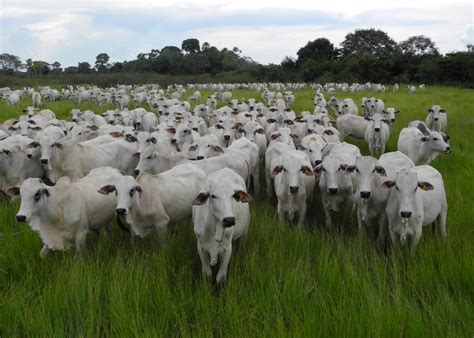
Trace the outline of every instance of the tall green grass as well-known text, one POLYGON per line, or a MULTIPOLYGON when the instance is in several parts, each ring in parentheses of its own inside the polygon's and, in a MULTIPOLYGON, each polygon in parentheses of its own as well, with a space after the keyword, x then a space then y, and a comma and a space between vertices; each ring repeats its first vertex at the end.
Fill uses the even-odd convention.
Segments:
MULTIPOLYGON (((71 252, 53 254, 45 259, 38 258, 41 242, 26 224, 16 223, 14 219, 20 203, 0 197, 0 336, 138 336, 142 337, 169 336, 353 336, 472 337, 474 333, 474 236, 472 222, 474 218, 474 157, 473 126, 474 90, 435 87, 410 95, 404 92, 379 94, 371 93, 346 94, 338 92, 339 97, 352 97, 358 104, 362 96, 376 96, 402 111, 392 131, 388 151, 395 150, 399 130, 412 119, 423 119, 431 104, 441 104, 448 113, 448 131, 453 151, 450 156, 441 155, 433 164, 444 176, 449 205, 448 220, 448 241, 426 227, 414 257, 406 250, 387 252, 376 245, 373 238, 362 238, 356 235, 356 222, 340 220, 340 224, 330 231, 322 229, 321 206, 316 202, 309 207, 311 216, 303 229, 295 230, 279 223, 276 214, 276 201, 268 201, 263 191, 251 206, 251 223, 248 236, 237 244, 232 256, 228 284, 220 290, 200 277, 200 263, 190 220, 179 223, 175 232, 160 246, 155 235, 132 244, 127 235, 115 227, 112 236, 99 238, 94 234, 89 234, 84 260, 75 261, 71 252)), ((312 110, 312 90, 296 91, 295 111, 312 110)), ((77 104, 63 101, 45 104, 64 119, 77 104)), ((0 104, 1 119, 17 116, 28 103, 26 99, 18 106, 10 107, 0 104)), ((258 93, 240 90, 233 94, 239 98, 259 97, 258 93)), ((80 108, 102 112, 109 107, 98 108, 90 104, 81 104, 80 108)), ((360 144, 363 152, 367 154, 367 146, 360 144)), ((202 92, 204 101, 209 92, 202 92)))

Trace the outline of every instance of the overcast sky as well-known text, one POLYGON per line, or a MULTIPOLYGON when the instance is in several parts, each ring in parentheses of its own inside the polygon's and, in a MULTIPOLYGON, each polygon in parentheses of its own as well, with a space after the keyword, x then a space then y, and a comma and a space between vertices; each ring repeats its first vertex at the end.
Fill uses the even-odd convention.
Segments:
POLYGON ((458 50, 466 50, 467 43, 474 43, 474 7, 472 1, 410 0, 387 1, 383 0, 331 0, 327 1, 305 0, 242 0, 237 1, 215 0, 184 1, 104 0, 97 1, 81 0, 45 0, 23 1, 0 0, 0 53, 11 53, 19 56, 24 60, 29 58, 51 62, 58 61, 64 66, 75 65, 81 60, 93 64, 98 53, 105 52, 111 56, 111 61, 133 60, 139 52, 147 52, 153 48, 159 49, 167 45, 181 46, 182 39, 197 38, 202 43, 206 41, 220 48, 237 46, 248 56, 261 63, 279 63, 286 56, 296 56, 297 50, 308 42, 320 37, 327 37, 337 46, 343 41, 346 34, 358 28, 372 28, 382 29, 398 42, 412 35, 424 35, 433 39, 442 53, 458 50))

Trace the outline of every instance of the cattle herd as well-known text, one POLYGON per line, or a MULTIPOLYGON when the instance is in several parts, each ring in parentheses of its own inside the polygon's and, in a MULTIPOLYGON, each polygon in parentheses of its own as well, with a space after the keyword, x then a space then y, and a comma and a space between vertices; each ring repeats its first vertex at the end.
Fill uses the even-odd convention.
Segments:
POLYGON ((325 226, 330 228, 335 211, 356 214, 359 233, 372 224, 378 231, 377 241, 384 243, 389 237, 394 245, 403 244, 409 239, 413 252, 422 234, 422 227, 437 221, 442 235, 446 236, 447 203, 442 175, 429 164, 440 154, 451 152, 446 133, 447 113, 439 104, 430 107, 425 121, 413 121, 399 132, 398 151, 384 152, 399 110, 386 106, 381 98, 364 98, 358 104, 350 98, 341 99, 335 95, 365 91, 383 92, 387 89, 381 84, 312 84, 314 111, 294 112, 295 92, 306 84, 253 84, 229 84, 175 85, 162 89, 159 85, 121 86, 106 88, 69 86, 60 91, 47 87, 18 89, 0 88, 0 93, 7 104, 18 105, 22 98, 29 98, 31 103, 18 118, 4 121, 0 125, 0 188, 9 196, 20 195, 21 205, 16 217, 17 222, 27 222, 43 241, 42 256, 53 250, 66 250, 74 246, 78 257, 82 255, 88 231, 111 230, 110 222, 116 217, 120 228, 142 238, 155 229, 160 240, 165 240, 170 226, 183 219, 192 217, 203 274, 212 277, 212 266, 217 268, 216 282, 220 284, 226 280, 233 242, 247 233, 250 221, 249 203, 260 188, 260 172, 265 174, 266 194, 270 201, 276 201, 279 221, 300 227, 305 221, 307 208, 323 213, 325 226), (71 100, 78 103, 93 102, 98 105, 115 104, 116 109, 97 114, 89 110, 72 109, 70 121, 58 119, 53 111, 41 108, 42 101, 71 100), (246 89, 260 92, 260 98, 233 99, 233 89, 246 89), (344 142, 347 136, 367 142, 371 156, 362 156, 358 146, 344 142), (204 104, 199 104, 202 89, 213 92, 204 104), (185 98, 186 89, 194 94, 185 98))

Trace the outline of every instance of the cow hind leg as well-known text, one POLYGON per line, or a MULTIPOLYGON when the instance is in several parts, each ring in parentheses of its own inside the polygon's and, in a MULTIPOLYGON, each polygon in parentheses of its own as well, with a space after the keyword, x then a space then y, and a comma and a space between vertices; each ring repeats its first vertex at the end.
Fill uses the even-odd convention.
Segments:
POLYGON ((447 219, 447 205, 443 206, 441 211, 438 217, 439 228, 442 236, 445 238, 447 237, 446 221, 447 219))

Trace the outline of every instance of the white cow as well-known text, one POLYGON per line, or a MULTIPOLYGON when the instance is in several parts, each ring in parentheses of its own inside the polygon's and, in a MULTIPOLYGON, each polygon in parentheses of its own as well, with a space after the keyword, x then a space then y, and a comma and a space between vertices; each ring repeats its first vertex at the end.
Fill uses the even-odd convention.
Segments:
POLYGON ((78 143, 72 141, 56 142, 45 152, 46 149, 42 148, 42 152, 41 163, 48 166, 52 172, 52 176, 58 178, 64 176, 68 176, 74 181, 86 176, 92 169, 107 166, 119 169, 122 174, 131 174, 139 161, 133 156, 137 151, 137 147, 136 143, 130 143, 120 138, 109 142, 110 141, 98 143, 94 140, 78 143))
POLYGON ((357 139, 364 139, 366 130, 371 121, 363 117, 351 114, 344 114, 339 116, 336 120, 336 126, 340 134, 340 139, 344 140, 346 136, 351 136, 357 139))
POLYGON ((412 168, 408 171, 403 171, 398 173, 395 180, 387 180, 383 185, 386 189, 391 189, 386 208, 390 235, 393 244, 399 243, 403 246, 406 242, 408 237, 411 237, 411 251, 414 252, 422 234, 422 227, 431 224, 437 219, 442 236, 447 237, 446 227, 447 211, 448 207, 446 197, 443 179, 440 173, 435 169, 428 165, 423 165, 412 168))
POLYGON ((154 227, 158 232, 161 240, 165 238, 169 222, 176 222, 191 215, 193 199, 199 192, 207 177, 205 173, 197 167, 190 164, 183 164, 157 175, 141 174, 135 179, 131 176, 123 176, 111 184, 103 186, 99 189, 99 193, 106 194, 116 192, 117 196, 116 212, 118 216, 124 216, 131 229, 131 234, 144 238, 154 227))
POLYGON ((429 113, 425 120, 427 126, 432 130, 439 132, 444 132, 446 131, 447 121, 447 115, 445 110, 438 105, 433 105, 428 111, 429 113))
POLYGON ((417 128, 409 127, 401 130, 398 141, 398 150, 408 156, 416 165, 429 164, 441 153, 445 153, 447 154, 451 153, 451 146, 444 140, 444 136, 440 133, 428 130, 423 123, 419 123, 417 128))
POLYGON ((227 279, 227 271, 232 252, 232 241, 236 240, 246 234, 250 221, 249 203, 252 199, 245 189, 245 183, 242 178, 230 169, 224 168, 210 175, 194 199, 193 204, 192 215, 197 242, 197 248, 201 260, 203 273, 207 278, 212 278, 212 268, 219 263, 219 269, 216 278, 217 284, 222 285, 227 279))
POLYGON ((357 214, 359 233, 364 229, 364 225, 368 226, 372 223, 377 222, 379 229, 377 241, 382 244, 387 235, 387 223, 385 210, 388 197, 388 191, 382 187, 383 181, 395 179, 397 172, 404 170, 408 170, 414 166, 414 162, 401 152, 397 151, 388 153, 382 155, 378 161, 374 157, 368 156, 357 157, 354 165, 347 167, 347 171, 352 173, 353 183, 354 198, 357 208, 357 214))
POLYGON ((319 186, 321 191, 322 203, 325 214, 325 224, 328 228, 332 225, 331 211, 339 211, 341 207, 346 206, 345 210, 349 213, 352 209, 353 203, 353 189, 351 177, 348 174, 347 167, 354 165, 357 156, 361 156, 360 151, 356 146, 344 142, 334 146, 329 155, 325 156, 321 164, 315 167, 314 171, 316 175, 320 175, 319 186))
POLYGON ((16 187, 9 189, 9 194, 21 196, 21 206, 16 216, 17 222, 28 222, 33 230, 39 233, 44 245, 39 255, 44 257, 52 250, 65 251, 75 244, 76 258, 80 258, 84 249, 87 233, 90 229, 98 231, 103 227, 108 225, 113 218, 116 201, 114 196, 104 197, 96 192, 97 188, 103 185, 110 184, 121 175, 112 168, 101 168, 93 171, 86 177, 74 184, 67 176, 62 178, 53 186, 47 186, 38 178, 30 178, 24 181, 20 188, 16 187))
POLYGON ((364 137, 369 147, 370 155, 374 156, 375 152, 378 151, 382 154, 385 152, 385 148, 389 138, 390 134, 390 130, 388 124, 388 122, 381 113, 376 112, 369 118, 370 122, 367 128, 366 128, 364 137))
POLYGON ((358 110, 357 106, 351 98, 347 98, 343 100, 337 100, 337 102, 334 107, 335 111, 339 117, 340 116, 346 114, 351 114, 356 115, 358 114, 358 110))
POLYGON ((296 150, 292 150, 283 154, 280 165, 275 166, 272 170, 272 175, 275 177, 274 182, 276 195, 278 199, 278 205, 277 209, 280 222, 284 223, 287 219, 292 222, 295 221, 298 227, 303 223, 306 213, 306 203, 311 201, 312 196, 314 189, 315 181, 309 157, 303 152, 296 150))

